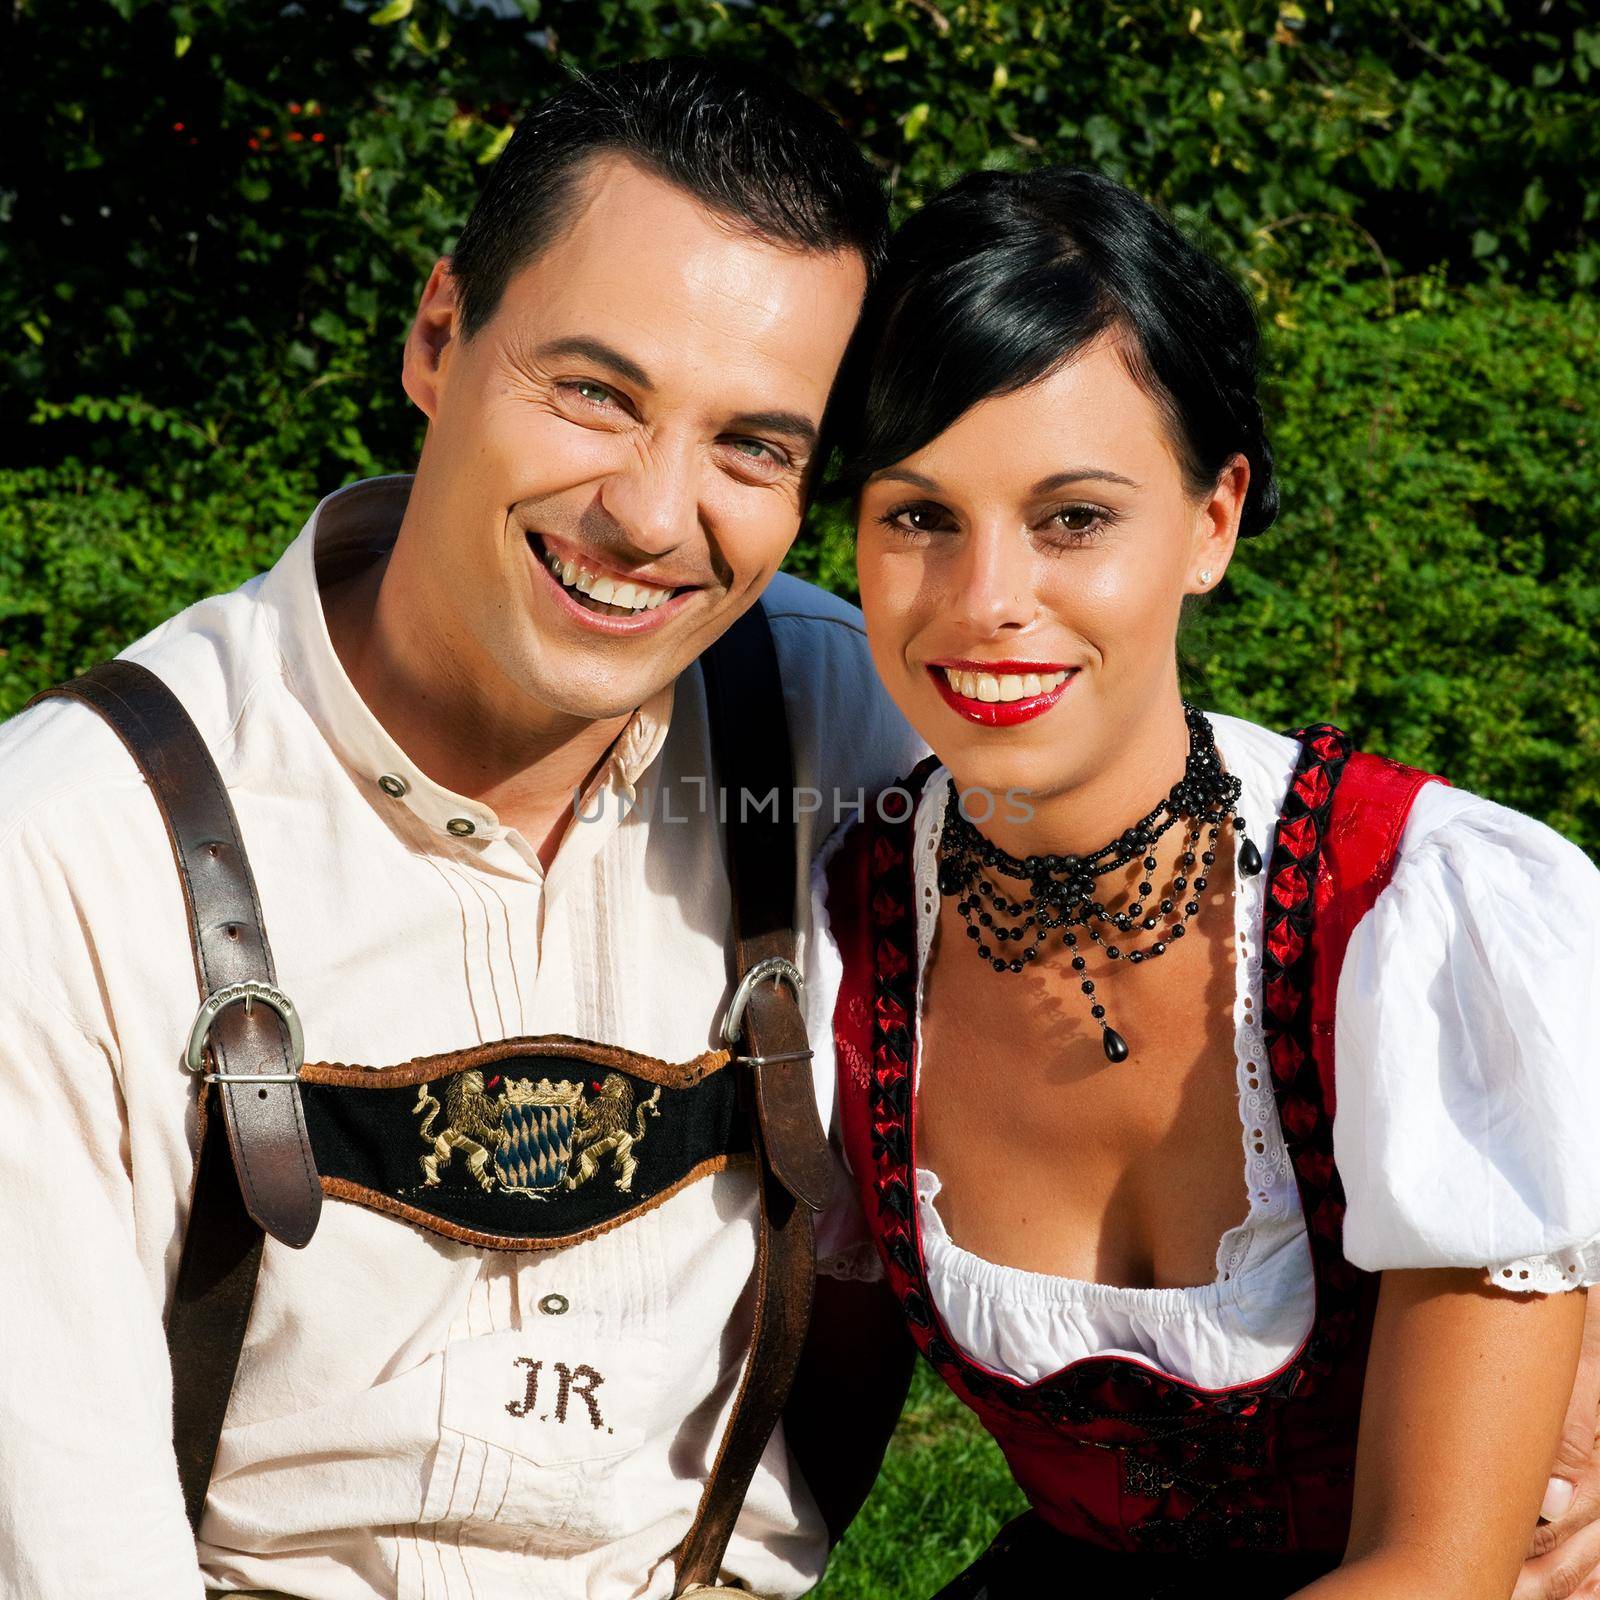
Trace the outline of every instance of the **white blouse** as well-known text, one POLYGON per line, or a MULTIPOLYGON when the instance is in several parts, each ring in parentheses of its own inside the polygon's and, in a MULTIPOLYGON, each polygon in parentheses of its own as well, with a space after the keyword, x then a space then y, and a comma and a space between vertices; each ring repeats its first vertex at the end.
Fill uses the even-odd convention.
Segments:
MULTIPOLYGON (((1344 1242, 1347 1259, 1365 1269, 1480 1266, 1504 1289, 1545 1292, 1600 1282, 1600 873, 1580 850, 1537 820, 1436 782, 1418 793, 1390 883, 1351 935, 1336 1003, 1337 1108, 1333 1150, 1347 1196, 1344 1242)), ((1235 880, 1236 1068, 1247 1214, 1219 1240, 1214 1281, 1197 1287, 1125 1288, 1025 1271, 981 1259, 951 1241, 935 1204, 941 1181, 926 1167, 917 1172, 918 1205, 930 1290, 951 1335, 971 1359, 992 1371, 1031 1383, 1089 1355, 1127 1355, 1198 1386, 1223 1387, 1260 1379, 1285 1364, 1307 1335, 1315 1309, 1311 1260, 1297 1186, 1280 1128, 1260 1024, 1265 873, 1235 880)), ((1224 765, 1243 782, 1239 810, 1264 857, 1296 761, 1295 741, 1236 718, 1211 716, 1224 765)), ((919 1039, 922 979, 937 923, 936 853, 948 791, 942 767, 927 782, 914 817, 919 1039)), ((848 1215, 823 1230, 838 1272, 863 1264, 848 1215)), ((822 972, 839 975, 838 947, 824 940, 822 972)))

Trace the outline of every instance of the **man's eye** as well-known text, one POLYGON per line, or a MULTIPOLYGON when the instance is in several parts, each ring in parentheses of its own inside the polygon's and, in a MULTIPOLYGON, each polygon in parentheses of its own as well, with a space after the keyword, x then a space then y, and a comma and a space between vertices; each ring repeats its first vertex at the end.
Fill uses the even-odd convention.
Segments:
POLYGON ((736 470, 761 483, 775 483, 791 466, 791 459, 785 452, 763 440, 749 437, 728 437, 721 442, 731 455, 736 470))
POLYGON ((588 404, 600 407, 610 407, 614 402, 614 397, 609 389, 598 383, 586 380, 577 380, 568 383, 564 386, 588 404))

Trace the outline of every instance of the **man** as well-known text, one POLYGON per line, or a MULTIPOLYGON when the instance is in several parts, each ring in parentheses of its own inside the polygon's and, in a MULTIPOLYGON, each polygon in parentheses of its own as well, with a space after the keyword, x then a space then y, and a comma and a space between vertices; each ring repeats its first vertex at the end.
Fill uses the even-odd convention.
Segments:
MULTIPOLYGON (((179 1488, 163 1310, 172 1304, 199 1132, 182 1050, 198 998, 184 892, 153 795, 113 731, 83 704, 45 699, 0 731, 0 1055, 9 1102, 0 1139, 5 1372, 0 1379, 0 1595, 19 1600, 196 1600, 204 1586, 334 1600, 435 1596, 663 1596, 723 1436, 751 1329, 758 1186, 747 1163, 719 1155, 651 1193, 651 1162, 675 1137, 663 1107, 721 1041, 730 905, 699 656, 762 596, 778 658, 788 719, 800 792, 797 874, 844 804, 905 770, 919 752, 876 686, 856 612, 775 571, 795 536, 819 458, 826 403, 886 228, 879 186, 833 120, 799 95, 737 71, 677 60, 575 83, 524 124, 494 172, 452 258, 433 270, 404 353, 403 383, 429 423, 415 479, 370 481, 328 497, 271 573, 176 616, 125 652, 176 691, 218 765, 258 888, 261 924, 323 1084, 295 1083, 307 1119, 339 1113, 337 1063, 389 1069, 448 1052, 450 1065, 407 1076, 392 1122, 399 1183, 346 1183, 302 1250, 268 1238, 196 1542, 179 1488), (490 1045, 534 1035, 596 1042, 547 1077, 468 1069, 490 1045), (480 1248, 464 1223, 481 1189, 536 1234, 577 1239, 561 1248, 480 1248), (548 1171, 509 1166, 501 1129, 561 1145, 548 1171)), ((827 1537, 778 1434, 761 1458, 721 1570, 759 1593, 797 1595, 820 1575, 827 1537)), ((176 1386, 199 1380, 178 1348, 176 1386)))

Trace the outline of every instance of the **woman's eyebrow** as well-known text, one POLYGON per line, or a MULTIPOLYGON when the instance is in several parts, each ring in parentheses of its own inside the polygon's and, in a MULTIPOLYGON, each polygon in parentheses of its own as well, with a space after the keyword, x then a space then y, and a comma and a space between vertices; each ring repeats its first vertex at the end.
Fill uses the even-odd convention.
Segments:
POLYGON ((940 486, 935 480, 910 469, 891 467, 872 474, 869 481, 873 482, 888 481, 898 481, 929 492, 939 492, 940 486))
POLYGON ((1125 476, 1100 468, 1085 467, 1071 469, 1050 475, 1038 481, 1030 492, 1035 495, 1046 494, 1075 483, 1087 480, 1096 480, 1115 483, 1136 489, 1141 486, 1125 476))

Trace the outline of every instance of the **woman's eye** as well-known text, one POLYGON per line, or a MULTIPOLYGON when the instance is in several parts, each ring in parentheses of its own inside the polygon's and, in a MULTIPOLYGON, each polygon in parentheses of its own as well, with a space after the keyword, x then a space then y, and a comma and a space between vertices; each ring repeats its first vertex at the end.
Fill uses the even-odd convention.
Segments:
POLYGON ((949 513, 945 507, 932 503, 915 503, 894 508, 880 520, 884 525, 905 533, 928 533, 944 531, 952 525, 949 513))
POLYGON ((1073 505, 1059 508, 1047 518, 1050 526, 1063 532, 1073 540, 1082 541, 1092 538, 1109 525, 1111 517, 1103 508, 1089 505, 1073 505))

